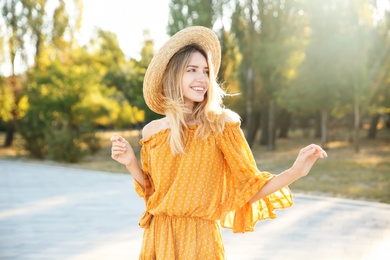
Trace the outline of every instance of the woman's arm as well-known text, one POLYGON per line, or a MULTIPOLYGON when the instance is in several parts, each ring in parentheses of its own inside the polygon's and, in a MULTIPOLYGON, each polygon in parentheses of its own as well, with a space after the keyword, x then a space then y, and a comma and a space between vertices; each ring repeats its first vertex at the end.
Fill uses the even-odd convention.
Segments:
POLYGON ((110 139, 112 143, 112 149, 111 147, 112 154, 111 156, 113 159, 126 166, 126 167, 133 177, 135 181, 137 181, 144 189, 145 185, 144 178, 144 174, 140 166, 133 150, 127 140, 122 137, 118 135, 113 135, 110 139))
POLYGON ((322 148, 314 144, 312 144, 300 150, 296 160, 291 168, 287 170, 276 176, 272 179, 257 192, 249 201, 250 204, 277 191, 284 187, 289 185, 300 178, 307 175, 310 170, 318 158, 326 158, 327 156, 326 152, 322 148))

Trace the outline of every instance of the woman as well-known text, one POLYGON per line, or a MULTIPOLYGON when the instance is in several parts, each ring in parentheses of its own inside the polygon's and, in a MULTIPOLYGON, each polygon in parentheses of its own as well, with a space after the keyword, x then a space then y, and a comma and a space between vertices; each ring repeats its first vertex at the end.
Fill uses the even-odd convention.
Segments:
POLYGON ((155 112, 166 116, 146 125, 142 132, 141 148, 142 169, 138 163, 130 144, 123 137, 116 135, 112 136, 112 158, 125 165, 134 178, 136 191, 145 200, 146 210, 140 220, 140 226, 145 228, 140 259, 224 259, 224 250, 219 225, 237 232, 253 231, 257 221, 268 218, 275 218, 274 209, 290 207, 292 203, 291 194, 287 186, 301 177, 307 174, 317 159, 328 156, 319 146, 312 144, 302 149, 292 167, 278 175, 259 171, 240 127, 239 115, 221 106, 224 93, 217 83, 216 78, 220 65, 221 55, 220 44, 217 37, 210 29, 197 26, 185 29, 172 36, 153 58, 147 70, 144 81, 144 98, 149 108, 155 112))

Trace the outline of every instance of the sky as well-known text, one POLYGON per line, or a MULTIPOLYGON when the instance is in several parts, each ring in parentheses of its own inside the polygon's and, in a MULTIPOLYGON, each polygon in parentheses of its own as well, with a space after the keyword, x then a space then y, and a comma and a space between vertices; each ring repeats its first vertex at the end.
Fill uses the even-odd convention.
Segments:
POLYGON ((165 31, 168 23, 169 5, 169 0, 83 0, 84 6, 81 34, 81 43, 86 43, 91 37, 93 29, 97 27, 109 31, 116 33, 121 48, 128 57, 135 58, 139 58, 139 54, 144 42, 143 31, 148 29, 157 49, 169 38, 165 31))
MULTIPOLYGON (((83 0, 84 8, 81 34, 82 36, 81 43, 86 43, 91 37, 93 29, 97 27, 116 33, 121 48, 127 56, 137 59, 144 42, 143 31, 148 29, 157 49, 169 38, 165 31, 168 23, 169 7, 170 0, 83 0)), ((380 9, 384 10, 390 8, 390 1, 386 0, 378 0, 380 9)), ((378 17, 384 14, 379 12, 378 17)))
MULTIPOLYGON (((80 43, 84 45, 89 41, 93 33, 94 29, 99 28, 116 33, 121 48, 127 57, 138 59, 144 42, 144 38, 143 33, 145 29, 149 30, 151 38, 154 40, 156 51, 162 46, 169 37, 166 33, 166 28, 168 23, 169 7, 170 0, 83 0, 84 9, 83 11, 80 43)), ((0 57, 0 74, 7 75, 11 74, 10 62, 7 56, 4 58, 0 57)), ((17 56, 15 63, 16 74, 22 72, 26 69, 25 63, 17 56)), ((58 3, 57 1, 48 1, 48 10, 54 10, 58 3)), ((6 28, 0 15, 0 29, 6 28)), ((28 62, 30 66, 34 60, 30 56, 28 62)), ((69 5, 74 1, 66 0, 69 5)))
MULTIPOLYGON (((143 30, 148 29, 151 37, 154 41, 156 50, 158 50, 169 37, 166 33, 166 28, 168 23, 169 7, 170 0, 83 0, 84 7, 80 42, 85 45, 91 37, 94 29, 99 28, 116 33, 121 48, 128 57, 138 59, 144 41, 143 30)), ((0 72, 6 74, 10 74, 10 70, 9 61, 0 58, 0 72)), ((381 10, 390 9, 390 0, 379 0, 381 10)), ((21 60, 16 61, 17 72, 22 72, 25 68, 21 60)), ((50 1, 47 3, 59 3, 56 1, 50 1)), ((70 0, 65 0, 69 3, 74 2, 70 0)), ((379 17, 384 14, 377 14, 379 17)), ((0 22, 0 29, 2 29, 0 22)))

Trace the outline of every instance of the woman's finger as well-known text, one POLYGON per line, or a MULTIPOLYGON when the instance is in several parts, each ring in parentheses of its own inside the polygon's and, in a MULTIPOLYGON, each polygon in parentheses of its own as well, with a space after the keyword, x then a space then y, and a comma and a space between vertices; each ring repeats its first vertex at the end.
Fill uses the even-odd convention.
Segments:
POLYGON ((123 142, 125 140, 122 136, 116 135, 114 135, 110 137, 110 141, 113 142, 117 141, 118 142, 123 142))
POLYGON ((320 158, 325 158, 327 157, 327 153, 319 146, 314 144, 311 144, 301 149, 300 154, 302 155, 309 156, 314 155, 320 158))
POLYGON ((113 156, 114 155, 120 155, 124 153, 126 151, 117 150, 115 150, 111 152, 113 156))
POLYGON ((124 147, 127 145, 125 143, 117 141, 116 141, 112 143, 112 146, 124 147))
POLYGON ((122 150, 122 151, 126 150, 126 145, 122 143, 113 143, 112 148, 112 150, 122 150))
POLYGON ((126 149, 124 148, 114 148, 110 151, 113 153, 117 152, 122 153, 126 151, 126 149))

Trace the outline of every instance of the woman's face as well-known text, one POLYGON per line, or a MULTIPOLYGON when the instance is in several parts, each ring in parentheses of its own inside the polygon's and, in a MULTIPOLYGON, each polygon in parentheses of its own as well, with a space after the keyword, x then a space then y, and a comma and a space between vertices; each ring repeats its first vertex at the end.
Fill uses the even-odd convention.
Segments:
POLYGON ((207 91, 209 86, 209 70, 206 58, 199 52, 195 52, 191 54, 189 62, 187 66, 183 75, 182 84, 182 91, 184 98, 185 103, 188 108, 193 109, 196 102, 202 102, 207 91))

